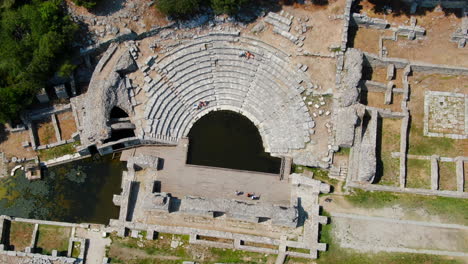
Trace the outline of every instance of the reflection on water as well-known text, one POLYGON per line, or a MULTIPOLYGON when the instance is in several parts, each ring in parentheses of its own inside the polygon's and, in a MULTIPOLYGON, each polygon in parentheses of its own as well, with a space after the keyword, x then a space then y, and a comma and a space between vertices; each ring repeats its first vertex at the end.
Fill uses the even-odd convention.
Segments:
POLYGON ((108 224, 109 220, 118 218, 119 208, 113 205, 112 200, 113 194, 119 194, 122 174, 125 164, 119 161, 118 155, 112 160, 112 154, 98 159, 89 158, 53 167, 43 171, 43 180, 30 182, 24 177, 24 173, 20 172, 13 177, 2 180, 0 191, 0 214, 23 217, 58 221, 75 222, 82 222, 108 224))
POLYGON ((264 151, 262 140, 257 128, 248 118, 234 112, 228 111, 216 111, 208 114, 199 119, 190 130, 189 137, 189 149, 187 163, 192 164, 255 171, 274 173, 278 173, 281 165, 281 159, 273 157, 264 151))

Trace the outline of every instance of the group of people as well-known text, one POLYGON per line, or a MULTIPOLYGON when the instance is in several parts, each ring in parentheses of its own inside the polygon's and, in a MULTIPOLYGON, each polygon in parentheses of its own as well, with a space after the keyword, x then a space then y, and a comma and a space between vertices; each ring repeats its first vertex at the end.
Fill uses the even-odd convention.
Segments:
POLYGON ((241 57, 246 57, 248 59, 255 58, 255 55, 252 53, 248 51, 245 51, 241 53, 240 56, 241 57))
MULTIPOLYGON (((246 193, 246 195, 247 197, 253 199, 251 200, 256 200, 260 199, 260 196, 255 195, 255 193, 246 193)), ((240 196, 244 194, 244 192, 236 190, 235 193, 238 196, 240 196)))
POLYGON ((197 110, 203 109, 201 108, 208 106, 209 102, 207 101, 200 101, 197 106, 197 104, 193 104, 195 105, 193 106, 197 108, 197 110))

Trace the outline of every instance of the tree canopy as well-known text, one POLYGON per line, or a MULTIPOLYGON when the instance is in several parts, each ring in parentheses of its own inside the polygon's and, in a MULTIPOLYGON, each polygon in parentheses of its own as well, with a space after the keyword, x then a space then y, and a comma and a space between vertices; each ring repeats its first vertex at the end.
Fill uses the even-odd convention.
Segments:
POLYGON ((242 5, 243 5, 249 1, 247 0, 211 0, 211 6, 215 13, 220 14, 227 14, 231 15, 236 13, 241 9, 242 5))
POLYGON ((249 1, 247 0, 156 0, 156 5, 159 10, 165 14, 176 17, 186 17, 199 11, 200 7, 205 6, 211 7, 216 14, 227 14, 232 15, 240 11, 241 7, 249 1))
POLYGON ((38 0, 26 1, 5 0, 0 3, 0 123, 17 116, 20 111, 32 103, 38 90, 44 87, 47 81, 67 60, 67 53, 74 35, 78 28, 64 12, 60 0, 54 0, 42 1, 38 0))
POLYGON ((86 7, 84 8, 90 9, 96 6, 96 5, 98 1, 99 0, 73 0, 73 1, 76 5, 86 7))

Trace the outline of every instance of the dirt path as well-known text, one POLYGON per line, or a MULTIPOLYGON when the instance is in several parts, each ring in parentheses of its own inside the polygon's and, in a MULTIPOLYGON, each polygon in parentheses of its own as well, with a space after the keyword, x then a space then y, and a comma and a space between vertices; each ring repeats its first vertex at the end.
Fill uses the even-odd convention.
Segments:
POLYGON ((440 255, 462 257, 468 257, 468 226, 464 226, 437 224, 426 222, 409 221, 378 217, 369 217, 357 215, 336 213, 332 213, 333 233, 342 247, 356 249, 360 251, 375 251, 398 252, 421 253, 436 255, 440 255))
POLYGON ((331 215, 332 235, 337 243, 342 247, 367 252, 391 252, 414 253, 462 257, 468 259, 468 226, 455 224, 443 223, 437 215, 430 215, 423 208, 410 211, 398 205, 381 208, 359 208, 352 205, 340 195, 331 195, 332 202, 325 202, 323 196, 320 203, 331 215))
POLYGON ((101 264, 103 261, 104 256, 105 258, 106 246, 111 245, 111 240, 108 238, 103 238, 101 231, 94 231, 83 229, 77 229, 77 234, 76 232, 77 237, 85 238, 89 240, 89 243, 86 254, 86 264, 101 264))

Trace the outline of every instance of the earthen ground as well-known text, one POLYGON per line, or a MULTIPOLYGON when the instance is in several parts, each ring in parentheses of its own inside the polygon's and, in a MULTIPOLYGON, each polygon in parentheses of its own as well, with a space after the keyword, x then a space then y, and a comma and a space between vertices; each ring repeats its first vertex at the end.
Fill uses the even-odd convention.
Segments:
POLYGON ((68 249, 68 245, 69 239, 71 235, 71 228, 67 227, 54 226, 46 225, 40 225, 39 227, 36 247, 42 249, 43 254, 51 254, 52 250, 56 249, 59 253, 62 252, 66 252, 68 249))
POLYGON ((456 229, 448 229, 437 227, 433 227, 413 225, 397 223, 392 223, 370 219, 369 220, 337 217, 332 217, 332 221, 334 237, 338 239, 340 245, 346 245, 346 244, 360 247, 364 250, 367 248, 370 252, 374 247, 393 248, 425 249, 447 251, 464 252, 468 246, 468 242, 465 237, 468 237, 468 231, 456 229), (434 234, 437 234, 437 239, 434 239, 434 234))
POLYGON ((34 224, 13 221, 11 223, 9 235, 9 244, 14 248, 11 250, 20 251, 24 251, 25 248, 30 246, 32 240, 32 236, 34 228, 34 224))
POLYGON ((399 182, 399 158, 393 158, 391 154, 393 152, 399 152, 400 144, 400 137, 401 119, 397 119, 383 118, 382 121, 380 154, 382 170, 382 176, 378 184, 397 186, 399 182))
POLYGON ((409 154, 426 155, 438 155, 446 157, 468 156, 468 139, 458 140, 440 137, 428 137, 423 135, 424 119, 424 97, 425 91, 438 91, 447 92, 466 93, 468 86, 468 76, 451 76, 436 74, 427 74, 415 73, 410 79, 410 99, 408 105, 411 114, 411 118, 409 138, 409 154))
POLYGON ((36 156, 36 153, 30 148, 23 148, 21 142, 30 141, 30 139, 28 131, 24 131, 13 133, 8 132, 4 131, 0 131, 0 138, 2 138, 0 141, 0 152, 4 152, 8 158, 15 157, 19 157, 30 158, 36 156))
POLYGON ((429 160, 407 159, 407 164, 406 187, 411 188, 415 188, 430 189, 431 185, 431 165, 429 160))
POLYGON ((439 189, 443 190, 447 190, 456 191, 457 189, 457 181, 456 168, 456 164, 453 162, 440 162, 439 160, 439 189))
MULTIPOLYGON (((387 68, 385 67, 373 67, 372 70, 371 78, 370 80, 378 82, 385 83, 385 84, 389 82, 387 79, 387 68)), ((391 80, 394 84, 396 88, 403 88, 403 83, 402 78, 404 69, 396 69, 394 78, 391 80)))
POLYGON ((46 118, 48 119, 38 120, 40 121, 35 121, 35 125, 37 136, 38 141, 39 141, 37 145, 44 145, 53 143, 57 142, 57 140, 54 127, 52 122, 50 118, 46 118))
POLYGON ((215 249, 200 245, 192 244, 188 243, 188 238, 184 236, 168 234, 159 234, 158 238, 152 241, 136 238, 123 238, 113 237, 113 243, 109 246, 108 257, 130 264, 140 263, 144 258, 152 262, 149 263, 164 263, 164 261, 170 262, 195 261, 198 263, 211 263, 222 262, 274 264, 277 256, 267 254, 246 252, 238 251, 239 253, 233 250, 227 249, 215 249), (176 245, 176 247, 171 247, 171 244, 176 245))
POLYGON ((385 94, 382 92, 366 92, 366 99, 367 103, 366 105, 383 109, 388 109, 392 111, 393 112, 401 112, 401 102, 404 96, 400 93, 393 93, 392 98, 392 102, 388 105, 384 103, 385 98, 385 94))
POLYGON ((61 113, 57 115, 57 119, 61 134, 61 136, 63 140, 67 140, 72 138, 72 134, 76 132, 78 130, 77 129, 74 117, 72 111, 68 112, 61 113))
MULTIPOLYGON (((383 42, 389 53, 387 57, 402 58, 414 61, 420 61, 437 64, 444 64, 468 67, 468 49, 464 48, 458 48, 456 42, 450 42, 451 35, 461 26, 461 18, 460 16, 461 10, 448 10, 440 12, 435 9, 428 9, 418 8, 418 13, 412 16, 417 17, 417 25, 426 28, 426 35, 423 40, 408 40, 403 37, 399 37, 397 42, 390 40, 383 42)), ((386 19, 391 24, 396 26, 403 25, 409 25, 411 15, 404 13, 386 15, 381 13, 376 13, 373 9, 375 5, 366 0, 358 4, 363 7, 360 13, 366 13, 371 17, 386 19)), ((374 36, 372 39, 368 39, 367 45, 374 46, 378 49, 378 37, 374 36)), ((362 47, 354 45, 359 48, 365 51, 378 54, 375 50, 370 50, 364 46, 362 47)), ((361 39, 365 44, 366 37, 361 39)))
MULTIPOLYGON (((384 35, 389 34, 382 30, 367 28, 359 28, 356 33, 354 39, 349 41, 354 44, 353 45, 352 47, 368 53, 379 54, 379 40, 381 35, 384 35)), ((350 32, 357 29, 350 28, 350 32)))

